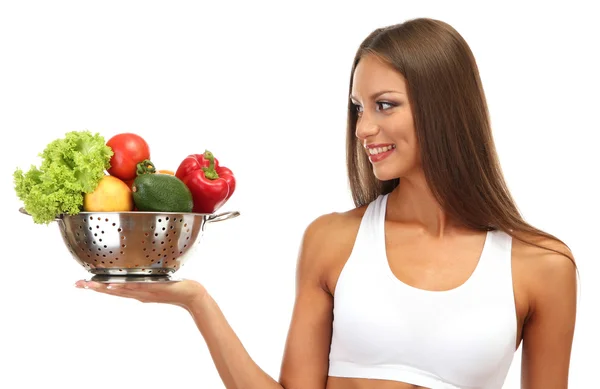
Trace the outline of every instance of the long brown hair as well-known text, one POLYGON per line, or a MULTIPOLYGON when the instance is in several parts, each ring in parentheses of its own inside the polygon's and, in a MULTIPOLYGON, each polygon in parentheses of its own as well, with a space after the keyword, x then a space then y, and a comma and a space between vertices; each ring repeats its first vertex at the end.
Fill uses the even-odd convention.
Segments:
MULTIPOLYGON (((556 237, 532 226, 523 219, 505 182, 493 140, 487 104, 475 59, 468 44, 454 28, 442 21, 426 18, 419 18, 373 31, 361 44, 353 61, 350 80, 350 93, 355 69, 360 59, 367 54, 375 55, 387 62, 403 75, 406 81, 424 174, 429 186, 440 205, 452 218, 461 222, 467 227, 482 231, 499 229, 522 241, 565 255, 574 262, 574 258, 566 245, 556 237), (568 249, 559 251, 534 243, 530 237, 548 238, 559 242, 568 249), (531 239, 524 240, 521 235, 527 235, 531 239)), ((367 156, 355 135, 357 119, 356 113, 349 100, 347 131, 347 169, 353 200, 356 206, 368 204, 380 195, 389 193, 400 184, 400 180, 380 181, 375 177, 367 156)))

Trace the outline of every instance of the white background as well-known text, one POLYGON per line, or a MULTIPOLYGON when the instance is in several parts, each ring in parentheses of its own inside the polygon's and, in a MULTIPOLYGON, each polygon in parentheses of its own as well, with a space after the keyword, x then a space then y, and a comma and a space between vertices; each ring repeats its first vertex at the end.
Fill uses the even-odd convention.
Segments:
MULTIPOLYGON (((293 302, 296 255, 304 228, 320 214, 352 208, 345 172, 345 121, 350 65, 357 46, 375 28, 421 16, 439 18, 452 24, 467 39, 477 59, 490 107, 495 137, 506 179, 526 219, 566 241, 578 259, 582 285, 570 380, 572 388, 587 388, 596 385, 600 322, 596 315, 600 294, 598 248, 598 116, 599 64, 597 54, 600 32, 589 2, 533 3, 481 2, 373 1, 305 4, 249 2, 120 1, 14 1, 4 1, 0 7, 0 125, 3 135, 1 158, 2 211, 2 279, 0 283, 0 387, 14 389, 53 386, 64 388, 223 388, 204 342, 187 313, 180 308, 126 300, 73 288, 74 281, 90 276, 68 255, 55 224, 37 225, 16 210, 21 206, 12 187, 12 173, 17 167, 28 168, 48 142, 72 130, 88 129, 108 137, 121 132, 137 132, 149 141, 153 161, 161 168, 175 169, 183 157, 209 149, 238 176, 237 192, 222 210, 239 210, 240 218, 209 225, 196 254, 177 275, 203 281, 258 365, 277 378, 293 302)), ((507 379, 505 388, 519 388, 520 349, 507 379)))

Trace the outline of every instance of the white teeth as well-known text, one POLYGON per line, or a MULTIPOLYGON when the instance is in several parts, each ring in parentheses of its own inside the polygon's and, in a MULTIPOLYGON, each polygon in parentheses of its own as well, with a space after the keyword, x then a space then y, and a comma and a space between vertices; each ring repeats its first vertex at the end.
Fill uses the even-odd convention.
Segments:
POLYGON ((396 147, 394 146, 396 145, 389 145, 387 146, 368 149, 368 151, 370 155, 374 155, 388 151, 396 147))

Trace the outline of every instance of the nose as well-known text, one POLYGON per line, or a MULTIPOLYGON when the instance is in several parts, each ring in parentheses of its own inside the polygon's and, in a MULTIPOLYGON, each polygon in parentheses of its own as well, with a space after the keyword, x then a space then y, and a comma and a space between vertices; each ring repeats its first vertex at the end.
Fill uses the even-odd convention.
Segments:
POLYGON ((378 123, 374 120, 363 113, 363 115, 357 120, 355 133, 356 137, 362 141, 377 134, 380 128, 378 123))

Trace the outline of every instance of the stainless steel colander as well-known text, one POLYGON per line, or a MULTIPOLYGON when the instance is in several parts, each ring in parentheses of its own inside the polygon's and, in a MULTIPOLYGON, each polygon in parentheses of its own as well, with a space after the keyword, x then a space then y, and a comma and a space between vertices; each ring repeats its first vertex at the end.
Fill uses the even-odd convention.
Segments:
MULTIPOLYGON (((238 211, 215 214, 156 212, 131 211, 133 212, 82 212, 76 215, 62 215, 56 218, 64 242, 75 260, 89 272, 95 275, 90 280, 101 282, 165 282, 178 281, 171 277, 184 263, 188 258, 187 254, 196 242, 200 240, 204 232, 206 224, 226 220, 240 215, 238 211)), ((22 207, 19 212, 28 214, 22 207)))

